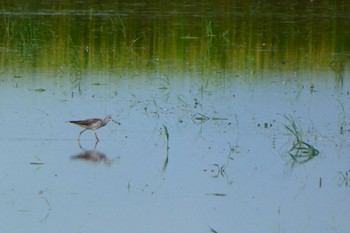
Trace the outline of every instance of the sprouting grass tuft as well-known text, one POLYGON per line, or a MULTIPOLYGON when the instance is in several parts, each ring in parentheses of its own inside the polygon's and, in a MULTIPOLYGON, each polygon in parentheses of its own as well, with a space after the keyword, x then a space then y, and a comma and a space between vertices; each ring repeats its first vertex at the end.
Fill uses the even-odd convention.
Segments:
POLYGON ((168 145, 169 137, 169 133, 167 128, 163 123, 164 134, 167 142, 167 146, 168 145))
POLYGON ((342 111, 341 112, 340 116, 339 117, 339 124, 338 122, 339 127, 339 131, 341 135, 344 135, 345 131, 344 133, 344 128, 346 127, 346 123, 345 110, 343 105, 341 101, 338 100, 339 103, 342 111))
POLYGON ((197 113, 192 116, 192 120, 198 122, 202 123, 210 119, 210 118, 205 115, 200 113, 197 113))
POLYGON ((313 146, 303 140, 302 130, 300 128, 295 121, 292 116, 285 116, 289 123, 288 125, 284 125, 284 126, 293 137, 294 139, 292 146, 290 149, 288 153, 291 157, 295 163, 304 163, 312 159, 319 154, 319 151, 313 146))
POLYGON ((349 170, 344 172, 345 173, 341 172, 338 172, 338 173, 340 176, 341 180, 339 186, 343 186, 348 187, 350 186, 350 168, 349 170))
POLYGON ((209 226, 210 232, 213 233, 218 233, 216 230, 209 226))
POLYGON ((163 172, 165 171, 168 165, 169 159, 169 133, 167 128, 163 123, 163 128, 166 141, 166 156, 163 166, 163 172))

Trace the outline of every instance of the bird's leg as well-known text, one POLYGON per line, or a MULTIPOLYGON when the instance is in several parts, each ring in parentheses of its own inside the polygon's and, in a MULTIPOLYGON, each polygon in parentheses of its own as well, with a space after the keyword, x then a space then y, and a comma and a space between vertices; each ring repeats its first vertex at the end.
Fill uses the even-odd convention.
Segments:
POLYGON ((97 145, 99 141, 97 140, 94 147, 94 150, 96 150, 97 145))
POLYGON ((80 148, 80 149, 84 151, 84 149, 80 143, 80 140, 78 138, 78 144, 80 148))
POLYGON ((88 129, 83 129, 85 130, 81 131, 78 137, 78 141, 80 141, 80 137, 82 133, 86 131, 88 129))
POLYGON ((99 137, 98 139, 96 132, 94 130, 96 141, 99 141, 99 137))

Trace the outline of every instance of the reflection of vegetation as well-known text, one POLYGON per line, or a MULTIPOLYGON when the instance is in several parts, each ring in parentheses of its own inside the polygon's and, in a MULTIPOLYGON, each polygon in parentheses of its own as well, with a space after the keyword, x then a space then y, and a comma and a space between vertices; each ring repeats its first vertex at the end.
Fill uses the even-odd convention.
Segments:
POLYGON ((304 141, 302 137, 302 133, 301 129, 297 125, 293 118, 290 116, 285 116, 285 118, 289 121, 289 125, 284 125, 285 127, 294 138, 294 141, 292 146, 290 150, 289 149, 289 154, 295 163, 304 163, 312 159, 319 154, 319 152, 316 148, 304 141))
MULTIPOLYGON (((215 175, 212 175, 213 178, 224 177, 226 177, 228 183, 228 178, 226 172, 227 167, 228 167, 231 160, 233 160, 233 159, 232 155, 235 153, 239 153, 237 149, 238 149, 238 146, 231 146, 231 144, 229 144, 230 150, 226 161, 224 164, 220 164, 216 163, 212 164, 212 168, 213 167, 210 171, 215 175)), ((222 196, 222 194, 219 195, 213 194, 210 195, 222 196)), ((204 171, 207 171, 205 168, 204 171)))
POLYGON ((211 20, 207 21, 209 20, 206 20, 206 32, 207 36, 212 37, 216 36, 213 34, 212 20, 211 22, 211 20))
POLYGON ((203 123, 209 120, 217 121, 220 120, 228 120, 228 118, 218 117, 209 117, 203 114, 199 113, 195 113, 192 117, 192 120, 196 123, 203 123))
POLYGON ((36 162, 31 162, 30 165, 34 165, 39 166, 39 169, 42 165, 46 164, 42 162, 39 156, 35 156, 34 159, 35 157, 36 162))
POLYGON ((350 175, 349 177, 350 170, 346 171, 344 173, 342 172, 337 173, 340 175, 341 182, 340 180, 340 186, 342 186, 349 187, 350 185, 350 175))
POLYGON ((228 165, 228 163, 226 163, 222 165, 217 164, 213 164, 214 168, 215 166, 216 168, 217 173, 212 177, 216 178, 219 177, 221 175, 223 178, 225 175, 225 171, 228 165))
POLYGON ((348 58, 349 55, 348 55, 341 53, 342 54, 337 54, 337 56, 330 62, 329 67, 334 71, 336 78, 337 83, 341 84, 342 85, 344 80, 345 68, 345 63, 347 62, 348 58))
POLYGON ((161 84, 161 85, 158 89, 163 91, 165 90, 169 90, 170 88, 170 81, 168 76, 163 74, 160 78, 161 84))
POLYGON ((195 122, 203 123, 210 119, 210 118, 205 115, 200 113, 197 113, 192 116, 192 120, 195 122))
POLYGON ((117 17, 119 24, 118 26, 118 23, 112 18, 110 18, 110 22, 111 22, 115 31, 121 31, 123 36, 124 41, 126 41, 126 30, 125 25, 123 21, 119 15, 117 17), (120 27, 121 29, 118 28, 120 27))
POLYGON ((40 89, 36 89, 33 91, 40 92, 45 92, 46 90, 42 88, 38 88, 40 89))
POLYGON ((207 195, 219 197, 226 197, 227 195, 228 194, 220 193, 207 193, 207 195))
POLYGON ((45 202, 48 209, 46 214, 42 219, 40 222, 42 223, 46 221, 48 218, 50 214, 51 208, 50 202, 49 202, 48 198, 44 196, 44 191, 42 190, 40 190, 38 194, 39 194, 41 199, 45 202))
POLYGON ((338 99, 338 101, 340 105, 342 110, 341 115, 339 118, 339 124, 338 122, 339 127, 339 131, 341 135, 345 135, 344 134, 345 129, 344 129, 346 126, 345 114, 345 110, 343 105, 338 99))
POLYGON ((81 5, 73 1, 63 2, 46 8, 45 3, 29 0, 25 7, 15 1, 6 1, 1 5, 0 32, 3 36, 0 40, 0 67, 18 67, 18 61, 23 62, 21 69, 36 68, 70 73, 72 71, 88 72, 115 71, 122 69, 134 70, 138 72, 148 69, 165 68, 177 71, 197 71, 207 74, 212 74, 224 71, 256 73, 266 69, 298 71, 306 68, 331 66, 341 81, 344 73, 345 56, 339 56, 330 63, 329 54, 349 51, 347 39, 349 35, 346 21, 340 20, 343 15, 347 15, 348 9, 346 4, 340 5, 331 1, 325 1, 329 4, 315 3, 297 3, 275 4, 276 1, 260 3, 258 7, 256 1, 247 1, 243 3, 222 2, 219 6, 213 1, 201 2, 199 10, 197 4, 178 5, 171 2, 165 2, 159 5, 158 1, 150 1, 140 9, 133 1, 123 4, 118 1, 112 3, 106 0, 81 5), (317 19, 318 12, 327 12, 322 21, 317 19), (156 61, 155 65, 149 66, 150 61, 156 61), (236 14, 238 7, 243 14, 236 14), (317 30, 324 27, 328 30, 317 30), (313 9, 320 9, 316 13, 313 9), (251 9, 255 9, 253 15, 251 9))

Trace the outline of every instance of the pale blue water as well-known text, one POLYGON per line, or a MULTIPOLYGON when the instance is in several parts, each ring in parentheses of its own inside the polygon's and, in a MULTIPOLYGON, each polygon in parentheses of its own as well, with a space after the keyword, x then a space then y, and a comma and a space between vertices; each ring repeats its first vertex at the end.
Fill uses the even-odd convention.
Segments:
MULTIPOLYGON (((239 78, 206 83, 203 77, 180 78, 175 75, 168 80, 164 76, 151 74, 130 78, 129 73, 119 78, 103 76, 86 76, 81 80, 80 89, 64 79, 53 79, 43 76, 19 78, 3 77, 0 104, 2 111, 0 145, 0 201, 1 205, 0 220, 1 232, 215 232, 346 232, 349 228, 348 216, 350 199, 350 188, 340 174, 350 170, 349 139, 350 101, 348 75, 344 79, 344 85, 340 86, 326 74, 309 77, 305 73, 305 79, 314 81, 295 81, 292 73, 283 81, 277 78, 278 74, 267 74, 265 81, 255 81, 239 78), (94 117, 103 117, 109 113, 123 125, 110 124, 96 132, 101 140, 96 147, 96 151, 106 156, 104 161, 96 162, 81 160, 73 160, 72 156, 83 153, 76 140, 82 129, 66 121, 94 117), (305 139, 320 151, 319 155, 306 163, 293 165, 287 153, 293 140, 282 124, 289 124, 283 116, 288 113, 300 124, 305 139), (165 126, 169 133, 169 147, 167 164, 167 143, 164 131, 165 126), (198 116, 209 117, 200 123, 198 116), (315 87, 312 92, 310 88, 312 83, 315 87)), ((81 139, 81 146, 90 152, 94 152, 95 138, 92 132, 85 132, 81 139)))

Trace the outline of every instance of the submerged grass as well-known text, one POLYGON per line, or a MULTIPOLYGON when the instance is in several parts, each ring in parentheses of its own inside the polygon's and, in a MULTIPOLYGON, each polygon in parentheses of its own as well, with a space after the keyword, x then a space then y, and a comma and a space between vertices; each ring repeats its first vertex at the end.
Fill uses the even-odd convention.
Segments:
POLYGON ((303 135, 302 131, 295 121, 292 116, 285 116, 289 123, 288 125, 284 124, 284 126, 291 135, 293 136, 294 140, 292 145, 288 153, 291 157, 292 158, 294 163, 304 163, 312 159, 319 154, 319 151, 313 146, 303 140, 303 135))

